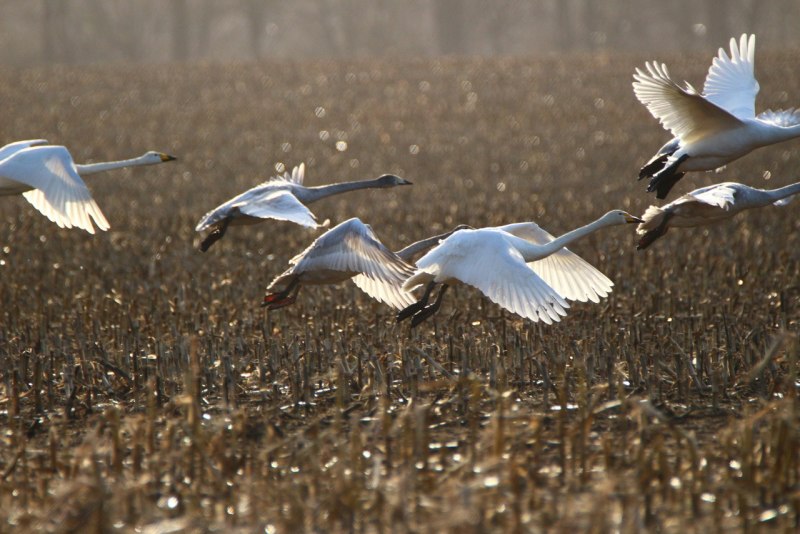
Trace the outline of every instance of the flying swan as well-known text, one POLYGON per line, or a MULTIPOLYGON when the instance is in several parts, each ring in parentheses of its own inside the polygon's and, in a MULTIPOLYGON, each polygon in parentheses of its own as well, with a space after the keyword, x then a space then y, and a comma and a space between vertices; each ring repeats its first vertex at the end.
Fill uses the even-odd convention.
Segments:
POLYGON ((63 146, 48 145, 46 140, 40 139, 14 142, 0 148, 0 196, 21 195, 46 217, 62 228, 80 228, 92 234, 96 233, 92 221, 102 231, 108 230, 110 226, 100 209, 95 202, 81 177, 103 171, 124 167, 156 164, 177 159, 169 155, 151 151, 137 158, 125 160, 90 164, 75 164, 69 151, 63 146))
POLYGON ((458 282, 473 286, 498 305, 525 318, 550 324, 566 314, 567 300, 598 302, 610 292, 613 282, 584 260, 564 247, 578 239, 606 227, 643 221, 626 212, 615 209, 588 225, 581 227, 556 238, 532 222, 455 232, 416 262, 416 272, 401 286, 406 292, 424 284, 424 293, 419 301, 398 312, 397 322, 412 317, 411 326, 415 327, 438 310, 445 292, 450 285, 458 282), (442 285, 434 303, 429 305, 428 301, 434 286, 442 285))
POLYGON ((800 182, 772 190, 756 189, 736 182, 727 182, 697 189, 661 207, 651 206, 647 209, 642 217, 643 221, 637 228, 637 232, 641 237, 636 248, 642 251, 667 232, 670 227, 693 227, 709 224, 732 217, 744 210, 766 206, 772 204, 780 206, 787 204, 792 196, 800 192, 800 182))
POLYGON ((313 228, 318 228, 315 215, 305 206, 323 198, 359 189, 374 188, 387 188, 402 185, 411 185, 411 182, 390 174, 371 180, 348 182, 312 187, 303 186, 305 166, 302 162, 292 170, 269 180, 229 200, 210 211, 200 220, 195 229, 198 233, 210 229, 210 233, 202 242, 200 248, 204 253, 215 242, 223 237, 229 226, 254 224, 266 219, 273 219, 287 221, 313 228))
POLYGON ((653 62, 645 63, 647 73, 637 67, 632 88, 637 98, 661 124, 673 134, 674 138, 663 146, 640 171, 639 178, 650 177, 648 192, 656 191, 657 198, 663 199, 686 172, 713 170, 739 158, 757 148, 781 142, 800 136, 800 111, 793 109, 774 111, 769 109, 755 116, 755 99, 760 87, 754 76, 755 35, 743 34, 738 44, 732 37, 730 44, 730 57, 721 47, 708 72, 702 94, 687 83, 683 88, 670 78, 666 65, 653 62))
POLYGON ((414 296, 401 289, 403 282, 415 271, 407 262, 415 255, 427 250, 454 232, 467 227, 462 225, 449 232, 416 242, 395 253, 387 249, 380 241, 370 227, 357 218, 351 218, 324 233, 305 250, 290 261, 291 267, 272 281, 269 286, 262 306, 275 310, 294 303, 301 286, 335 284, 352 278, 355 284, 372 298, 399 309, 404 308, 415 301, 414 296))

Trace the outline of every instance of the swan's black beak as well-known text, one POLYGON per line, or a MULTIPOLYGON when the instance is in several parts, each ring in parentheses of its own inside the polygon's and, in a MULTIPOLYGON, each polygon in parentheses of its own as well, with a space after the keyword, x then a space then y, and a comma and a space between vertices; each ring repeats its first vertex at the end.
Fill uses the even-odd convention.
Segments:
POLYGON ((165 162, 177 160, 178 159, 174 156, 164 153, 160 153, 160 158, 162 162, 165 162))
POLYGON ((625 218, 627 223, 635 223, 640 224, 644 222, 641 218, 628 214, 627 213, 625 218))
POLYGON ((413 182, 410 181, 402 178, 399 178, 399 185, 413 185, 413 182))

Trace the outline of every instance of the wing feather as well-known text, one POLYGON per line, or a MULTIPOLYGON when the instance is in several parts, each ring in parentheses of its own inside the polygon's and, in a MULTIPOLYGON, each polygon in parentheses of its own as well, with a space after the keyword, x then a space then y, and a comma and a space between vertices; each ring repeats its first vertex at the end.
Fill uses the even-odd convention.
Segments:
POLYGON ((755 99, 760 87, 754 76, 754 65, 755 35, 742 34, 739 45, 733 37, 730 42, 730 57, 723 48, 719 49, 718 56, 714 58, 706 78, 703 91, 705 98, 712 103, 729 112, 740 119, 752 119, 755 115, 755 99))
POLYGON ((24 198, 49 219, 60 227, 67 228, 77 227, 94 235, 95 231, 92 220, 100 230, 108 230, 110 226, 82 179, 78 174, 71 156, 64 146, 32 146, 18 151, 0 162, 0 176, 28 185, 34 189, 23 193, 24 198))
POLYGON ((270 192, 255 200, 232 205, 230 209, 237 209, 243 214, 257 218, 282 220, 291 222, 312 228, 318 228, 315 215, 289 191, 285 190, 270 191, 270 192))
POLYGON ((369 295, 379 301, 387 303, 400 310, 415 301, 414 296, 401 289, 403 282, 413 274, 413 268, 382 244, 369 226, 364 224, 358 218, 352 218, 327 231, 313 242, 309 247, 290 261, 294 266, 290 271, 294 274, 316 271, 340 271, 352 274, 354 283, 369 295))
MULTIPOLYGON (((601 272, 575 253, 571 252, 568 248, 563 248, 557 252, 537 261, 528 263, 529 267, 566 299, 583 302, 591 301, 597 303, 602 298, 606 297, 612 290, 613 282, 601 272)), ((543 245, 553 240, 554 236, 531 221, 498 227, 498 229, 537 245, 543 245)))
POLYGON ((23 149, 35 146, 39 146, 48 144, 48 141, 44 139, 37 139, 33 140, 24 140, 10 143, 0 148, 0 161, 14 154, 23 149))
POLYGON ((712 186, 691 192, 686 195, 698 202, 728 210, 734 205, 736 197, 736 189, 727 183, 712 186))
POLYGON ((774 110, 768 109, 758 115, 757 118, 765 122, 781 127, 790 127, 800 124, 800 110, 793 108, 785 110, 774 110))
POLYGON ((700 95, 690 86, 683 88, 670 79, 666 65, 646 62, 647 73, 637 67, 633 86, 635 95, 639 100, 658 121, 684 144, 689 143, 720 131, 736 128, 743 124, 737 117, 700 95))

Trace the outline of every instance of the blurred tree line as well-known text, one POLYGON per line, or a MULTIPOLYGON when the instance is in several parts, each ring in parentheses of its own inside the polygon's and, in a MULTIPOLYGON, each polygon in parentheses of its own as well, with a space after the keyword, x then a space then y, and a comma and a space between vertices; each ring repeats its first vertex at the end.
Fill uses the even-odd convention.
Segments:
POLYGON ((7 64, 84 63, 111 61, 152 62, 194 60, 232 60, 269 57, 304 58, 386 56, 483 55, 532 55, 551 52, 596 49, 619 50, 679 50, 725 46, 729 37, 748 31, 758 33, 760 46, 797 46, 800 41, 800 0, 530 0, 53 0, 3 0, 0 4, 0 62, 7 64))

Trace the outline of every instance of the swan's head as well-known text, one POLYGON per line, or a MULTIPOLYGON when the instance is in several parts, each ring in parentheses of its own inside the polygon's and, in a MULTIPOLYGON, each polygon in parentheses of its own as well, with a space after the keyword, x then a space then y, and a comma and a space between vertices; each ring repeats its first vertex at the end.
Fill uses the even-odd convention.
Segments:
POLYGON ((612 210, 604 215, 601 219, 604 222, 609 225, 619 225, 635 223, 643 223, 642 219, 622 210, 612 210))
POLYGON ((403 185, 412 185, 412 182, 409 181, 392 174, 387 174, 379 177, 376 181, 379 187, 393 187, 403 185))
POLYGON ((153 151, 148 151, 141 157, 142 161, 146 164, 154 164, 177 160, 177 158, 171 155, 164 153, 153 151))

